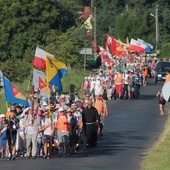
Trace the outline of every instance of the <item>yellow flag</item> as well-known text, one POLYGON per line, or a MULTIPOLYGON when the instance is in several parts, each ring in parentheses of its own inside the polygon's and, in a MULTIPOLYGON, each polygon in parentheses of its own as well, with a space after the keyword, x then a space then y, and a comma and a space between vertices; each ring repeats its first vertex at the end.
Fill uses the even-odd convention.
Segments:
POLYGON ((51 85, 55 85, 58 86, 60 91, 62 91, 62 88, 61 79, 67 72, 67 68, 65 64, 54 58, 50 56, 46 55, 46 69, 47 83, 51 85))
POLYGON ((129 45, 129 39, 130 38, 126 37, 126 44, 129 45))
POLYGON ((83 28, 88 29, 89 30, 93 28, 92 23, 92 16, 90 15, 86 20, 82 26, 80 27, 83 28))

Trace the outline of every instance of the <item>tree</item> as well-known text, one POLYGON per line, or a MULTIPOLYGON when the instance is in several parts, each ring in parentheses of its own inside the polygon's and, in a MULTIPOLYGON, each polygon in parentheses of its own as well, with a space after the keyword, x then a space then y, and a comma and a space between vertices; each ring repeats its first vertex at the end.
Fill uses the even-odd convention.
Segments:
POLYGON ((165 58, 168 58, 169 60, 170 56, 170 49, 169 51, 170 47, 170 43, 164 43, 163 45, 162 43, 161 52, 161 56, 165 58))
POLYGON ((6 77, 12 82, 15 82, 22 83, 25 79, 26 78, 31 74, 31 64, 27 63, 27 61, 28 60, 24 59, 11 58, 9 59, 4 63, 1 63, 0 66, 1 70, 6 77))
POLYGON ((0 51, 1 63, 0 67, 5 75, 12 81, 17 82, 22 82, 30 73, 31 66, 35 51, 37 45, 42 47, 47 48, 49 43, 51 43, 54 38, 50 36, 51 40, 47 38, 49 35, 53 35, 58 36, 67 31, 67 29, 75 25, 77 15, 76 10, 80 9, 80 5, 76 3, 75 4, 76 0, 69 1, 63 0, 61 2, 57 0, 45 0, 41 1, 41 3, 37 0, 22 0, 17 2, 13 0, 8 0, 6 1, 0 0, 0 11, 1 9, 0 18, 0 30, 1 28, 0 36, 0 51))
POLYGON ((75 13, 72 12, 74 8, 70 5, 73 5, 73 2, 67 1, 63 1, 60 3, 55 0, 45 0, 41 1, 41 3, 37 0, 22 0, 17 2, 13 0, 8 0, 6 1, 0 0, 0 11, 1 9, 0 18, 0 30, 1 28, 0 37, 0 55, 3 62, 9 57, 13 57, 22 58, 25 51, 28 47, 35 48, 36 45, 39 44, 47 45, 48 42, 44 39, 50 32, 54 30, 58 35, 63 32, 64 32, 69 28, 75 24, 75 13))

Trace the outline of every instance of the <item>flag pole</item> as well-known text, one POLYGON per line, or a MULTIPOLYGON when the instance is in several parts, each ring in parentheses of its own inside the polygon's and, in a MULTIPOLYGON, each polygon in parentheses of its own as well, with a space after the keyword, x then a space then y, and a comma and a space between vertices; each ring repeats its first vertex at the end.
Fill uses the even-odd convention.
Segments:
POLYGON ((6 100, 6 109, 8 112, 8 102, 6 100))
MULTIPOLYGON (((50 104, 50 92, 51 92, 50 88, 48 88, 48 104, 50 104)), ((47 85, 48 87, 48 84, 47 85)))
MULTIPOLYGON (((50 89, 49 88, 47 89, 48 97, 48 104, 50 104, 50 89)), ((48 86, 49 78, 48 80, 47 68, 46 71, 46 76, 47 86, 48 86)), ((47 54, 46 56, 46 68, 47 66, 47 54)))
MULTIPOLYGON (((27 89, 27 91, 29 91, 31 84, 32 79, 31 81, 33 74, 33 69, 34 67, 32 65, 31 72, 28 84, 27 89)), ((28 92, 26 95, 26 98, 28 98, 28 92)))
POLYGON ((91 5, 93 20, 94 34, 94 40, 95 44, 97 44, 96 39, 96 4, 95 0, 91 0, 91 5))

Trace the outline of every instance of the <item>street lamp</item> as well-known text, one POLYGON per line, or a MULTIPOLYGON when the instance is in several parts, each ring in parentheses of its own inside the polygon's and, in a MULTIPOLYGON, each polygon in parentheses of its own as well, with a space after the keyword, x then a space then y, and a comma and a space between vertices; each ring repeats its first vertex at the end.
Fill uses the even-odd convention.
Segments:
POLYGON ((151 13, 150 14, 151 16, 155 18, 155 22, 156 34, 156 45, 155 50, 158 55, 159 53, 159 32, 158 19, 158 5, 156 5, 156 8, 155 15, 151 13))

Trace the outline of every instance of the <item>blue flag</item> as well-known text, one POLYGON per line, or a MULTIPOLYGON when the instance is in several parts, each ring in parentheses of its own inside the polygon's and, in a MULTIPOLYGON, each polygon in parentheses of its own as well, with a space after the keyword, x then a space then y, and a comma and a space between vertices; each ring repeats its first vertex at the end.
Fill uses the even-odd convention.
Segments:
POLYGON ((14 103, 23 105, 24 106, 30 106, 26 98, 13 84, 3 75, 4 88, 6 101, 10 103, 14 103))

